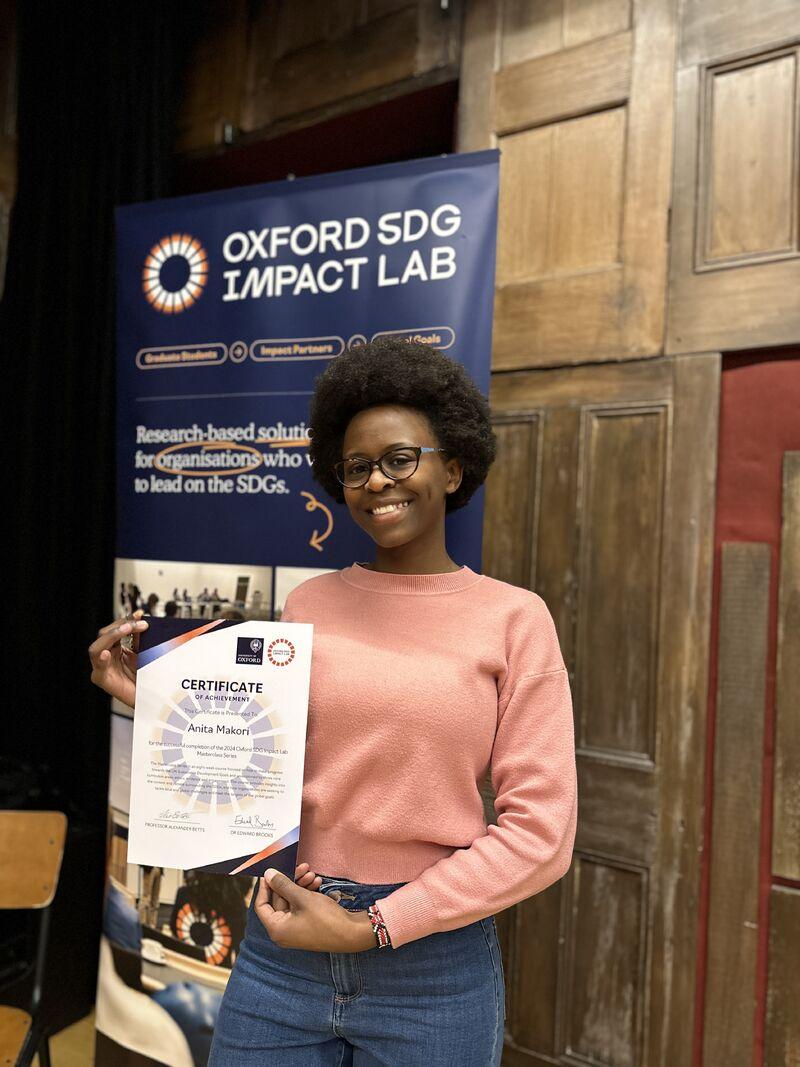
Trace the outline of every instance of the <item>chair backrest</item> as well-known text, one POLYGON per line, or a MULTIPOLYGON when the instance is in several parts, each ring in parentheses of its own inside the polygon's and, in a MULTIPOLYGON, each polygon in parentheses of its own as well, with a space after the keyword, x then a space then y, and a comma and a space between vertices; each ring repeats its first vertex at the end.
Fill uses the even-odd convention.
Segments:
POLYGON ((0 909, 31 908, 46 908, 52 901, 57 885, 63 854, 68 820, 63 812, 49 811, 0 811, 0 909))

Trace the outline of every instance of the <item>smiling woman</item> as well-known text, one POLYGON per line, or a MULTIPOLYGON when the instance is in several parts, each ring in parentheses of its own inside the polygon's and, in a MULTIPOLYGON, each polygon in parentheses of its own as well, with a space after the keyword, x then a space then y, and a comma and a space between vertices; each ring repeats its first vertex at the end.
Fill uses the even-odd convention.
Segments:
MULTIPOLYGON (((386 338, 338 355, 317 380, 310 413, 310 455, 314 477, 368 535, 375 545, 374 560, 317 575, 292 589, 281 619, 314 625, 297 881, 268 870, 251 902, 245 934, 220 1009, 208 1067, 249 1067, 278 1061, 286 1067, 391 1063, 437 1067, 498 1067, 502 1056, 505 1010, 504 974, 494 914, 546 889, 569 869, 577 821, 577 782, 570 687, 552 616, 539 595, 480 574, 451 559, 446 542, 445 514, 465 506, 483 482, 497 450, 487 402, 462 366, 422 343, 386 338), (481 786, 490 773, 498 824, 486 827, 481 786)), ((102 630, 90 650, 94 682, 131 705, 135 697, 135 661, 121 658, 120 640, 132 627, 120 620, 102 630)))

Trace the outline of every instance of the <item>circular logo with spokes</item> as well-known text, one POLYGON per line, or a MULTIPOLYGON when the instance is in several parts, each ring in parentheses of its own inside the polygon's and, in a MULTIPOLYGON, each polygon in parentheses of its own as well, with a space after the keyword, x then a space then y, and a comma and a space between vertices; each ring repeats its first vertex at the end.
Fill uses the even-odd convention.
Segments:
POLYGON ((197 239, 186 233, 165 236, 151 249, 145 261, 142 274, 142 284, 145 297, 156 310, 165 314, 177 314, 191 307, 199 298, 208 280, 208 260, 206 251, 197 239))
POLYGON ((270 642, 267 648, 267 655, 270 662, 274 666, 279 667, 289 665, 295 658, 296 650, 293 642, 286 638, 279 637, 270 642))

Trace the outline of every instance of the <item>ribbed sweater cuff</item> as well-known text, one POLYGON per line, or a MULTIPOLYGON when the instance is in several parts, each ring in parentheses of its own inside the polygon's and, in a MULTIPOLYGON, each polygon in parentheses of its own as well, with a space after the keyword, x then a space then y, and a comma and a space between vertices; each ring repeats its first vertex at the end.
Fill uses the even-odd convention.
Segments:
POLYGON ((376 900, 391 940, 392 947, 397 948, 404 944, 438 931, 437 915, 425 890, 417 880, 401 887, 385 897, 376 900))

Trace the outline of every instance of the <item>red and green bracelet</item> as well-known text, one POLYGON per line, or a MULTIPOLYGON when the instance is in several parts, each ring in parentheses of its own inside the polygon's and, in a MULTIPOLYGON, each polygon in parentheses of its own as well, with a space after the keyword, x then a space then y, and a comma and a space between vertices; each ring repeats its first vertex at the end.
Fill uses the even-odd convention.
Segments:
POLYGON ((388 947, 392 947, 389 933, 376 903, 367 908, 378 948, 388 947))

